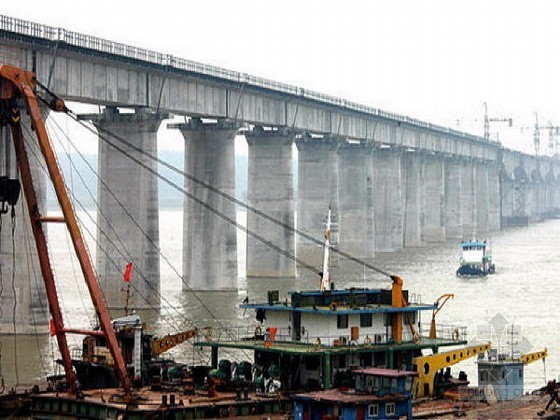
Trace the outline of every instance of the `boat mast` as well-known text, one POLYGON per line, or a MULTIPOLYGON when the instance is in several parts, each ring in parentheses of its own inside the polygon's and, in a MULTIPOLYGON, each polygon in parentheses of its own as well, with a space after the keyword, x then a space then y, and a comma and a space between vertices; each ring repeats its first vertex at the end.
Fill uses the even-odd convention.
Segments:
MULTIPOLYGON (((130 393, 132 387, 104 297, 83 239, 59 168, 43 121, 35 92, 37 85, 35 73, 5 65, 0 65, 0 100, 7 104, 13 116, 10 121, 18 166, 19 168, 38 254, 42 276, 44 280, 56 337, 63 361, 69 392, 73 393, 76 389, 76 378, 72 367, 71 358, 66 339, 66 333, 76 332, 83 334, 99 335, 99 331, 79 331, 65 328, 57 294, 43 223, 52 222, 65 223, 68 230, 97 314, 102 332, 106 340, 115 364, 117 374, 126 394, 130 393), (18 101, 20 98, 24 100, 35 133, 63 214, 62 218, 45 217, 40 214, 26 149, 22 131, 18 101)), ((49 106, 55 111, 67 112, 64 102, 45 89, 49 97, 49 106)))
POLYGON ((320 287, 320 291, 325 291, 330 290, 331 281, 330 272, 330 255, 331 223, 331 208, 329 207, 327 215, 325 235, 324 250, 323 260, 322 275, 320 287))

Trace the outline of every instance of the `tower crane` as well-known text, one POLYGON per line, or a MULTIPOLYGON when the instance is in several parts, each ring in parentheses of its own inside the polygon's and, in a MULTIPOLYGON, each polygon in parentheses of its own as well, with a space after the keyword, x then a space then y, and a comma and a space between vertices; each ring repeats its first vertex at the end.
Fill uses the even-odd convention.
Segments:
POLYGON ((510 128, 511 127, 512 127, 513 122, 513 118, 499 118, 489 117, 488 114, 488 109, 487 104, 488 103, 484 102, 484 138, 487 140, 491 139, 490 138, 490 122, 507 122, 510 128))
POLYGON ((521 130, 533 128, 533 142, 534 146, 535 156, 540 156, 540 130, 549 130, 548 156, 553 156, 557 154, 555 136, 560 135, 560 126, 553 125, 550 120, 546 125, 539 125, 538 116, 537 112, 535 112, 535 124, 531 127, 521 127, 521 130))

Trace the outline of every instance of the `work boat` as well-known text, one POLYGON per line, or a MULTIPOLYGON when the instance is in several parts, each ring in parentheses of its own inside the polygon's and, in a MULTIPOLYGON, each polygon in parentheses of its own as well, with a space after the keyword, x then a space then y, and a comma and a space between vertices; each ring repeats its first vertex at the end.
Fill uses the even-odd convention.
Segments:
POLYGON ((493 263, 490 245, 486 240, 481 241, 474 239, 473 240, 467 241, 461 243, 462 255, 460 259, 460 266, 456 272, 456 276, 470 276, 474 277, 479 276, 484 276, 495 273, 495 264, 493 263))
POLYGON ((195 345, 212 348, 212 365, 218 366, 220 349, 253 350, 255 376, 277 380, 277 389, 290 393, 301 391, 323 390, 340 387, 351 387, 356 369, 372 367, 391 370, 386 374, 376 371, 379 376, 391 376, 394 370, 418 372, 411 394, 416 397, 430 396, 443 393, 450 384, 444 381, 440 371, 449 366, 488 350, 489 344, 472 346, 441 352, 440 348, 466 344, 466 327, 436 325, 435 316, 453 295, 444 295, 435 302, 427 304, 412 300, 408 291, 403 289, 403 281, 399 276, 387 274, 391 288, 362 288, 334 289, 329 264, 331 247, 330 242, 331 213, 329 209, 326 222, 323 265, 318 290, 292 291, 285 297, 279 297, 279 291, 268 291, 266 303, 251 303, 249 298, 241 307, 255 312, 255 322, 227 331, 220 331, 195 345), (423 328, 421 316, 431 312, 431 324, 423 328))

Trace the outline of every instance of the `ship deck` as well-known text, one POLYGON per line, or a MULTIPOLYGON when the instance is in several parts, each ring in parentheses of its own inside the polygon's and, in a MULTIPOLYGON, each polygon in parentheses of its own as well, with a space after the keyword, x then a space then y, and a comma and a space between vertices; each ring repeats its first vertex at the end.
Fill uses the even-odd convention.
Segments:
POLYGON ((376 344, 362 344, 339 346, 326 346, 309 343, 289 341, 282 341, 266 342, 263 340, 247 339, 231 340, 224 340, 200 341, 196 343, 197 346, 208 347, 217 347, 258 351, 291 354, 304 356, 321 355, 327 353, 334 354, 338 353, 369 352, 374 352, 442 347, 463 345, 468 342, 465 340, 457 340, 441 338, 435 338, 421 337, 418 342, 405 342, 398 344, 394 343, 376 344))
POLYGON ((196 391, 192 394, 186 395, 179 390, 171 391, 155 391, 145 388, 135 389, 132 398, 125 399, 121 389, 111 388, 82 391, 82 396, 74 396, 63 393, 44 393, 32 396, 31 411, 33 417, 47 420, 84 418, 95 419, 118 418, 126 412, 126 418, 131 420, 144 419, 154 414, 158 418, 161 413, 166 413, 166 418, 210 418, 240 416, 247 417, 254 415, 272 415, 284 412, 291 409, 291 402, 287 397, 279 396, 268 396, 249 391, 242 397, 237 392, 218 392, 210 394, 206 391, 196 391))

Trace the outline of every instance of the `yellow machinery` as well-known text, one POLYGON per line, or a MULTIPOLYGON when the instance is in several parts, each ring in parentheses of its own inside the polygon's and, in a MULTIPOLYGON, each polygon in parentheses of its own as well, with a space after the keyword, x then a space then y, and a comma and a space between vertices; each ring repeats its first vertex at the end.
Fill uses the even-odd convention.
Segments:
MULTIPOLYGON (((402 287, 404 282, 399 276, 391 275, 391 278, 393 282, 392 289, 392 306, 396 308, 403 308, 408 306, 409 304, 404 297, 402 287)), ((391 324, 392 336, 395 342, 399 344, 402 342, 402 334, 403 312, 396 312, 393 316, 391 324)), ((419 340, 419 335, 415 329, 409 314, 406 314, 406 322, 410 329, 413 339, 416 344, 419 340)))
POLYGON ((426 356, 421 356, 417 357, 412 360, 413 368, 419 373, 413 388, 413 395, 415 398, 433 396, 434 392, 434 381, 436 373, 440 370, 475 356, 482 354, 491 348, 491 343, 465 347, 460 349, 435 354, 426 356))
POLYGON ((448 300, 454 298, 454 294, 443 294, 436 300, 437 308, 438 309, 433 310, 431 323, 430 328, 429 338, 436 338, 436 327, 435 318, 436 314, 440 311, 448 300), (444 300, 443 301, 440 306, 439 302, 442 300, 444 300))
POLYGON ((168 350, 194 337, 199 333, 197 328, 190 330, 186 331, 176 334, 166 336, 158 339, 154 339, 152 343, 152 356, 156 357, 168 350))
POLYGON ((525 354, 520 356, 520 361, 525 365, 541 359, 545 359, 548 355, 547 349, 546 348, 542 351, 541 351, 525 354))

